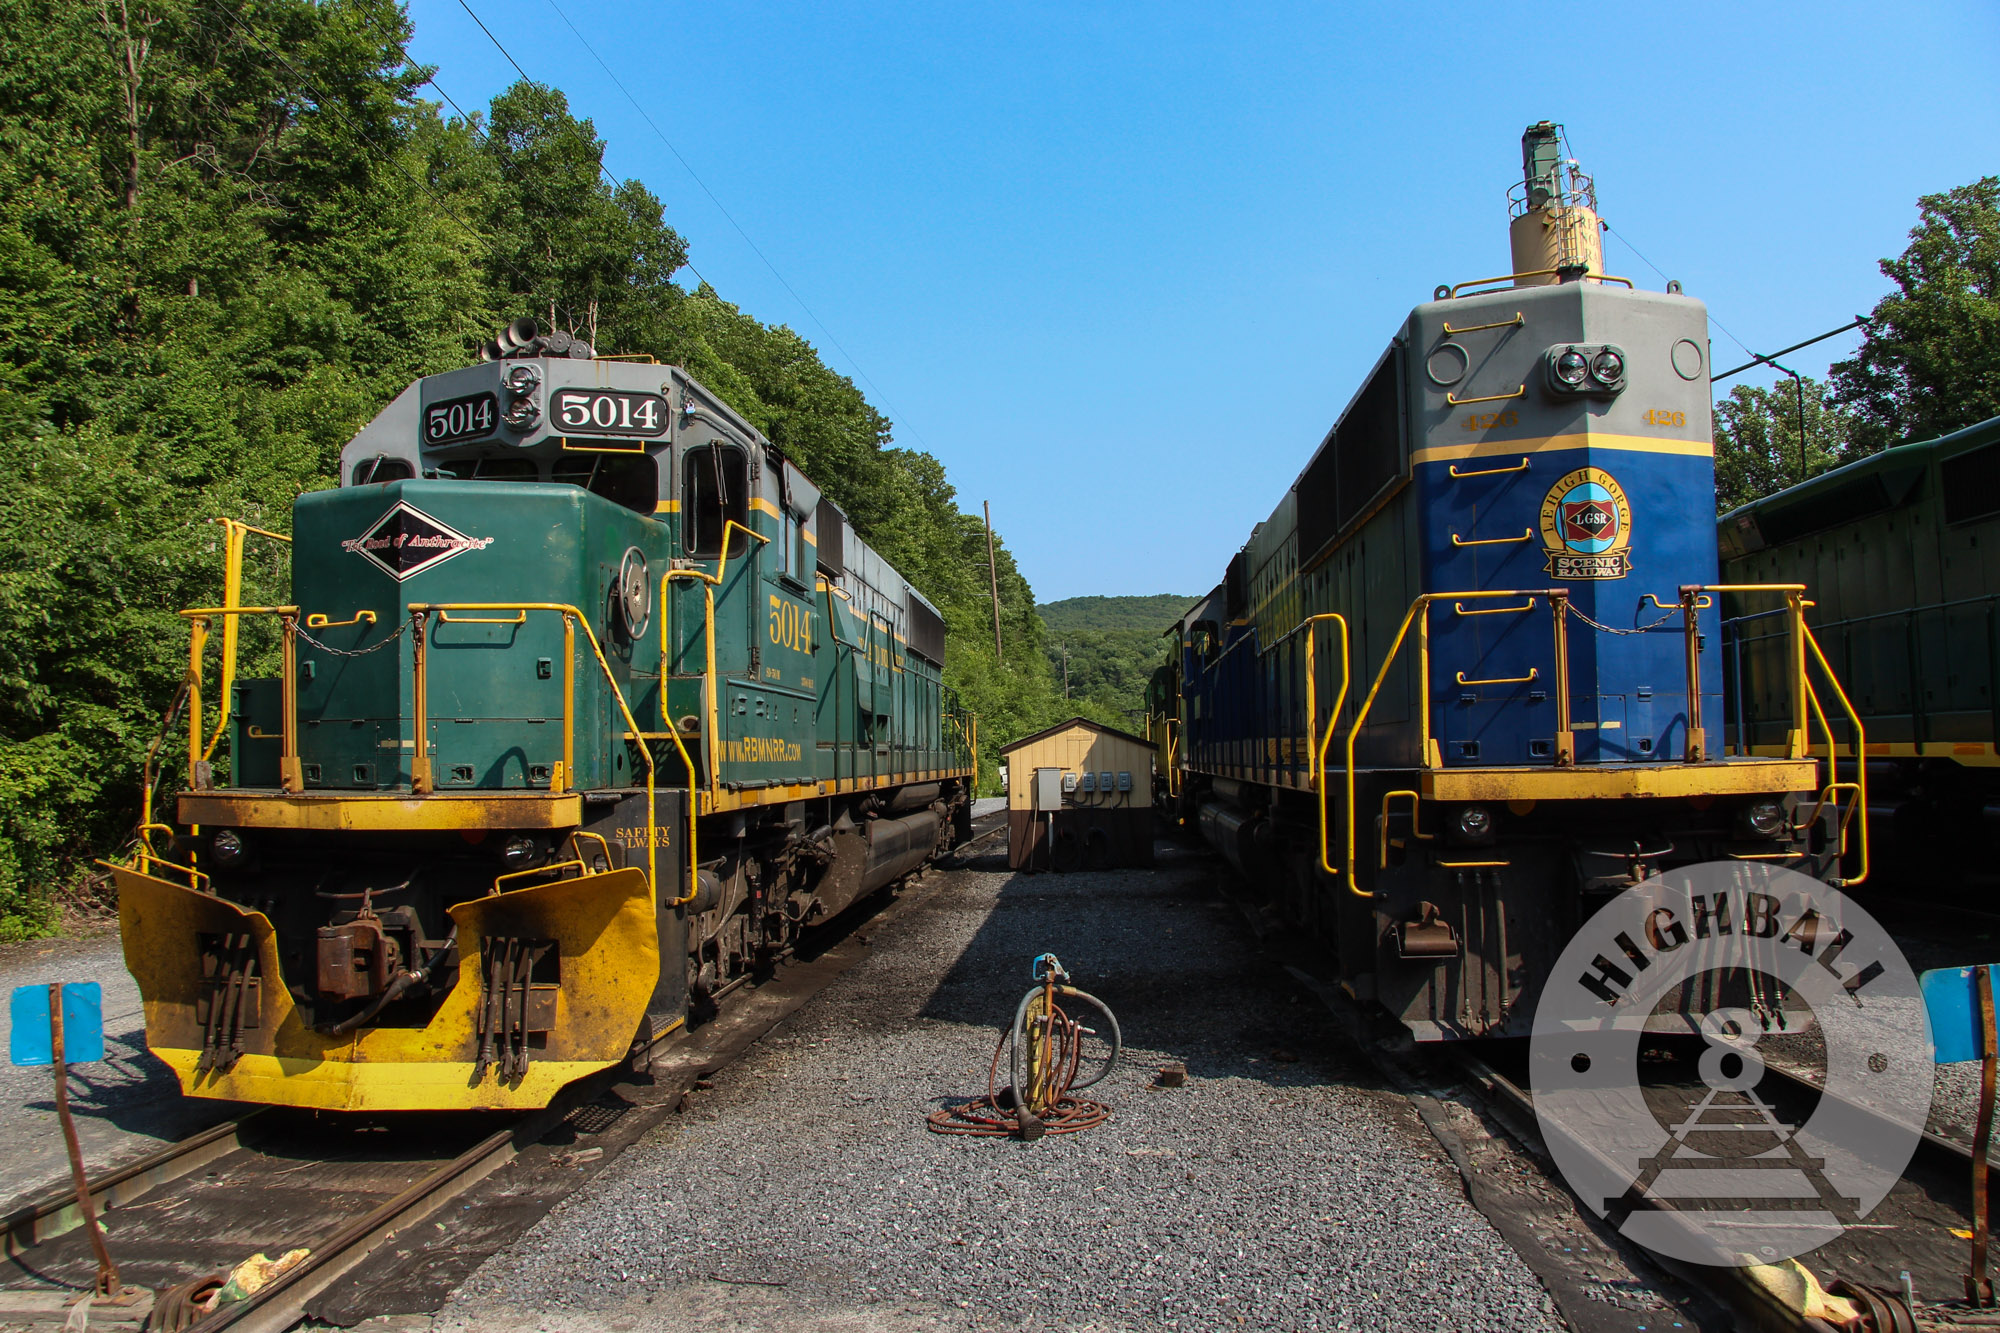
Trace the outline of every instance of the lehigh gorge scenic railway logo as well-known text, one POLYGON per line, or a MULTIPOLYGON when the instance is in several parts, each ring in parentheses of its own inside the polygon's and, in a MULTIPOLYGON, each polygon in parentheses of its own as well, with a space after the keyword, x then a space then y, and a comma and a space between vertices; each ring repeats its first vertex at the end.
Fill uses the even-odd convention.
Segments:
POLYGON ((342 550, 362 556, 400 582, 469 550, 483 550, 495 540, 491 537, 469 537, 402 501, 398 501, 359 537, 341 541, 342 550))
POLYGON ((1619 579, 1630 572, 1631 507, 1623 489, 1609 473, 1593 466, 1572 471, 1558 480, 1545 497, 1540 512, 1540 530, 1548 560, 1545 570, 1560 580, 1619 579))
POLYGON ((1866 1220, 1907 1167, 1928 1117, 1932 1087, 1930 1030, 1918 981, 1893 940, 1865 911, 1819 880, 1766 863, 1732 862, 1679 868, 1624 891, 1600 908, 1565 947, 1537 1005, 1529 1053, 1536 1119, 1559 1169, 1583 1203, 1629 1239, 1678 1260, 1715 1265, 1771 1264, 1812 1250, 1866 1220))

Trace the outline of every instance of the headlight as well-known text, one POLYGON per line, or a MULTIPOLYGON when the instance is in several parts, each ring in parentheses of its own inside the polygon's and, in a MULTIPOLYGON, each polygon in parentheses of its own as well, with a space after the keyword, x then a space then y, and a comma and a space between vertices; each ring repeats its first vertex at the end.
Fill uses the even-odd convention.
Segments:
POLYGON ((211 852, 216 868, 226 868, 240 864, 248 857, 248 847, 241 835, 234 830, 225 828, 215 831, 211 838, 211 852))
POLYGON ((1589 371, 1589 362, 1583 354, 1572 347, 1560 354, 1555 363, 1555 374, 1563 383, 1575 386, 1583 383, 1589 371))
POLYGON ((1622 379, 1624 368, 1622 357, 1617 351, 1606 349, 1599 352, 1590 364, 1590 375, 1599 382, 1608 386, 1615 384, 1622 379))
POLYGON ((1460 834, 1469 839, 1483 838, 1491 832, 1493 827, 1493 816, 1486 807, 1479 805, 1468 805, 1460 809, 1457 815, 1457 827, 1460 834))
POLYGON ((536 839, 523 835, 517 835, 507 839, 502 848, 502 859, 510 871, 530 869, 539 862, 542 849, 536 839))
POLYGON ((503 380, 508 393, 520 397, 533 393, 540 383, 540 374, 535 366, 528 364, 519 364, 510 369, 503 380))
POLYGON ((1749 807, 1745 815, 1746 823, 1755 834, 1762 837, 1776 837, 1789 826, 1785 810, 1782 804, 1776 801, 1761 801, 1749 807))

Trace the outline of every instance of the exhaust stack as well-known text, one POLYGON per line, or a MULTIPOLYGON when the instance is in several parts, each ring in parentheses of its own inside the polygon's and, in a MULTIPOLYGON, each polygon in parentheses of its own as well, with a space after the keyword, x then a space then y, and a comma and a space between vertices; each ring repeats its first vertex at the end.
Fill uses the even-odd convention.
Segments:
POLYGON ((1512 265, 1516 286, 1535 286, 1580 280, 1603 274, 1601 231, 1593 180, 1568 153, 1562 125, 1544 120, 1527 128, 1522 137, 1523 181, 1509 192, 1512 265))

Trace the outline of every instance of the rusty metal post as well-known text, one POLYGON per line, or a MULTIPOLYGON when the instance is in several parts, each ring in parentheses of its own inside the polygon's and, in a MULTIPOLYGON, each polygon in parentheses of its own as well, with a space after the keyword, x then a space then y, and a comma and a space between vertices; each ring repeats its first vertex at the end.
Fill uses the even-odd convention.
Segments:
POLYGON ((62 1007, 62 983, 50 983, 48 987, 51 1029, 52 1060, 57 1111, 67 1149, 79 1206, 98 1266, 95 1295, 115 1298, 122 1292, 122 1285, 117 1269, 109 1254, 95 1211, 82 1158, 79 1141, 68 1102, 62 1007))
POLYGON ((1974 969, 1974 981, 1979 1003, 1981 1074, 1980 1099, 1972 1155, 1972 1231, 1970 1268, 1965 1280, 1966 1301, 1977 1307, 1995 1306, 1994 1288, 1988 1275, 1989 1205, 1990 1166, 1988 1156, 1994 1117, 1996 1082, 1996 1019, 1991 967, 1982 964, 1974 969))

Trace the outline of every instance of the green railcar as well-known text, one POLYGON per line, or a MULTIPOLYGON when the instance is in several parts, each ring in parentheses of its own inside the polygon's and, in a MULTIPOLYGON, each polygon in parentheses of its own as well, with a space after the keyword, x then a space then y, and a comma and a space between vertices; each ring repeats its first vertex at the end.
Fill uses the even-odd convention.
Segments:
POLYGON ((193 1095, 341 1110, 532 1106, 707 1007, 790 949, 804 929, 915 870, 968 832, 974 728, 946 696, 943 620, 773 443, 677 367, 604 359, 522 323, 508 355, 413 383, 344 449, 339 488, 297 497, 289 537, 228 523, 222 605, 191 609, 186 788, 156 815, 151 785, 139 855, 116 869, 127 963, 141 985, 150 1045, 193 1095), (285 606, 243 606, 239 594, 245 541, 289 542, 292 590, 285 606), (258 617, 278 623, 284 669, 272 680, 236 680, 238 626, 258 617))
MULTIPOLYGON (((1989 847, 2000 824, 2000 417, 1953 433, 1889 449, 1730 512, 1718 524, 1724 579, 1730 583, 1799 583, 1811 589, 1807 618, 1862 722, 1877 856, 1886 870, 1909 874, 1951 863, 1966 851, 1989 847)), ((1755 753, 1776 753, 1794 723, 1784 691, 1787 643, 1782 625, 1741 605, 1725 605, 1724 640, 1730 745, 1755 753)), ((1843 755, 1853 754, 1853 738, 1829 700, 1824 700, 1843 755)))

